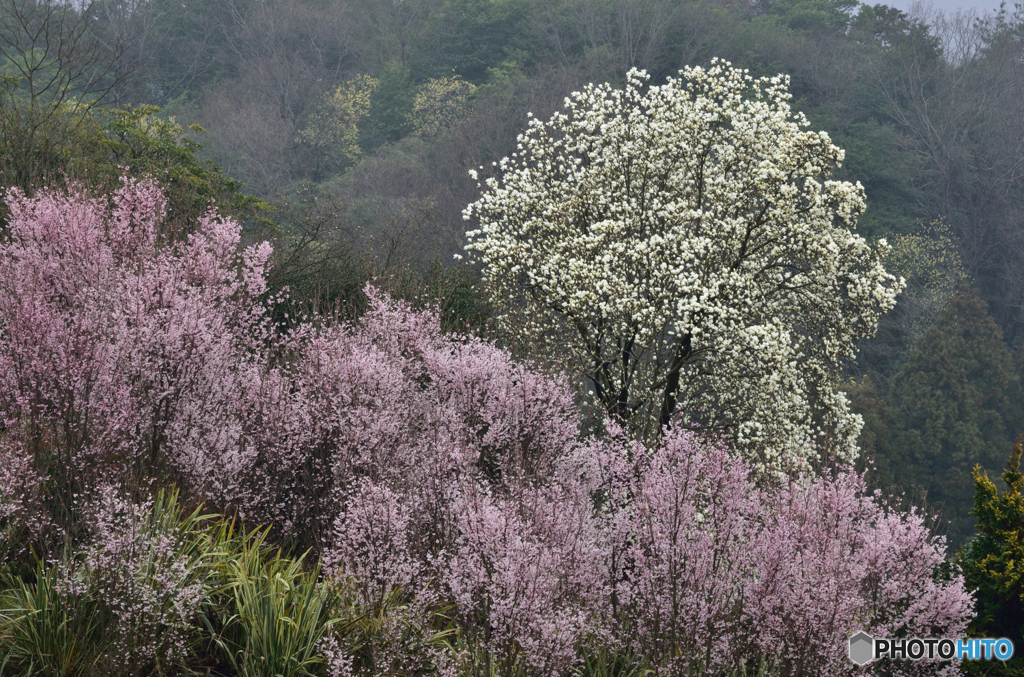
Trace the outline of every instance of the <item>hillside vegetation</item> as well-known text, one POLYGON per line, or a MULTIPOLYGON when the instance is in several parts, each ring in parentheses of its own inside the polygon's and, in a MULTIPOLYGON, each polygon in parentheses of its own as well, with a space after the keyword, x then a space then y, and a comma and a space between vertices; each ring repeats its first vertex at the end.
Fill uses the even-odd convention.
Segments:
POLYGON ((0 468, 0 674, 106 674, 821 675, 852 672, 844 642, 860 628, 884 636, 1020 635, 1018 444, 1024 418, 1024 8, 956 14, 827 0, 0 0, 0 468))

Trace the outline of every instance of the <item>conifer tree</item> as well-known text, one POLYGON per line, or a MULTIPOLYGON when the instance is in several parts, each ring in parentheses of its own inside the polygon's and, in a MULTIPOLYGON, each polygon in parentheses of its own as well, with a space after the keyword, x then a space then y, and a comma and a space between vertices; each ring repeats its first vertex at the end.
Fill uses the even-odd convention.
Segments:
POLYGON ((969 513, 972 502, 971 468, 978 466, 991 472, 998 472, 1003 450, 1009 446, 1017 430, 1021 399, 1020 383, 1000 328, 988 313, 987 306, 974 289, 962 288, 950 300, 940 317, 910 352, 895 378, 892 395, 892 404, 897 420, 896 440, 889 453, 899 457, 885 459, 892 468, 899 468, 899 476, 893 476, 904 489, 925 492, 929 510, 938 509, 947 525, 953 546, 964 543, 972 534, 972 519, 969 513))
MULTIPOLYGON (((975 490, 973 514, 977 519, 978 534, 960 554, 962 569, 968 586, 975 590, 977 615, 970 627, 971 634, 986 637, 1008 637, 1019 646, 1024 639, 1024 516, 1024 476, 1019 469, 1024 442, 1024 437, 1019 437, 1014 445, 1002 478, 1008 488, 1001 494, 986 472, 977 465, 973 472, 975 490)), ((993 666, 983 674, 1000 676, 1024 675, 1024 656, 1018 655, 1006 664, 993 666)), ((981 674, 977 664, 967 663, 968 674, 981 674)))

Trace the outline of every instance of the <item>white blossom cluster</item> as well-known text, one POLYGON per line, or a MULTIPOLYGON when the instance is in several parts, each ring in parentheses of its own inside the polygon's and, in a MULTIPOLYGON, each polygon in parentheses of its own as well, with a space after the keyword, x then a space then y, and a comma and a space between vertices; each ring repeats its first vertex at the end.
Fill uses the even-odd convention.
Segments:
POLYGON ((880 314, 892 308, 903 283, 883 269, 884 241, 874 250, 852 230, 866 206, 862 185, 829 179, 845 156, 824 132, 806 131, 806 117, 791 110, 786 76, 756 79, 718 59, 708 68, 688 68, 662 86, 648 86, 645 71, 630 71, 625 89, 593 84, 565 99, 565 108, 546 122, 532 117, 515 153, 497 165, 497 175, 479 183, 483 195, 463 213, 480 227, 469 232, 467 249, 483 264, 485 284, 504 303, 506 324, 534 343, 569 346, 572 357, 589 378, 596 397, 639 436, 650 439, 668 422, 719 432, 771 474, 798 470, 825 454, 847 461, 855 457, 860 421, 835 386, 837 365, 855 356, 857 340, 874 334, 880 314))

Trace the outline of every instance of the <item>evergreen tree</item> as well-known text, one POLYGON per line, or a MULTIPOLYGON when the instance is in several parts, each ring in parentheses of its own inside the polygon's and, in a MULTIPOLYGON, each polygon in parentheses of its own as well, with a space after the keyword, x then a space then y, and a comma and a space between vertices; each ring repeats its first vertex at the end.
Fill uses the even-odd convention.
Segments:
POLYGON ((974 289, 961 288, 948 302, 943 313, 909 353, 894 382, 891 403, 896 415, 895 443, 886 453, 899 457, 883 459, 903 489, 923 489, 930 509, 938 509, 948 525, 950 540, 955 547, 971 537, 973 521, 969 513, 972 502, 971 470, 976 466, 994 473, 1000 467, 1001 451, 1011 445, 1020 410, 1020 385, 1009 349, 1004 342, 1001 329, 988 313, 987 306, 974 289))
MULTIPOLYGON (((967 584, 975 591, 977 615, 970 627, 971 634, 984 637, 1008 637, 1019 646, 1024 640, 1024 526, 1024 476, 1019 469, 1024 441, 1023 436, 1014 444, 1009 461, 1001 476, 1008 489, 1000 495, 996 485, 978 465, 973 472, 975 490, 973 514, 977 519, 978 534, 958 556, 967 584)), ((1005 665, 987 666, 983 674, 995 676, 1024 676, 1024 655, 1018 654, 1005 665)), ((969 674, 982 674, 981 664, 968 662, 964 664, 969 674)))

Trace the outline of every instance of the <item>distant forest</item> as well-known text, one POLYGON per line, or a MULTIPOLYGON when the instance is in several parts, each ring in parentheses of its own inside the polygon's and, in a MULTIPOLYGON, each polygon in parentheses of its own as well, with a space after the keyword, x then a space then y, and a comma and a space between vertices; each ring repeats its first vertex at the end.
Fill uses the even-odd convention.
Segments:
POLYGON ((122 168, 163 181, 181 222, 212 204, 243 220, 249 239, 271 238, 275 246, 274 287, 287 288, 295 305, 359 313, 363 283, 372 278, 398 296, 441 305, 447 326, 490 332, 489 311, 475 284, 476 270, 458 259, 468 226, 462 212, 479 194, 467 171, 511 154, 530 114, 546 120, 571 92, 590 82, 623 83, 630 68, 646 69, 657 84, 686 66, 723 58, 755 75, 789 75, 796 109, 847 153, 837 178, 864 184, 869 208, 857 227, 869 241, 885 237, 893 248, 886 267, 908 283, 876 337, 862 345, 859 361, 846 366, 846 393, 865 421, 861 443, 874 485, 939 517, 934 526, 959 547, 973 534, 971 469, 977 465, 998 476, 1014 439, 1024 426, 1024 9, 980 15, 915 12, 834 0, 102 0, 73 23, 61 17, 61 50, 40 15, 5 11, 0 29, 0 98, 29 104, 0 106, 3 185, 25 187, 68 181, 113 182, 122 168))

